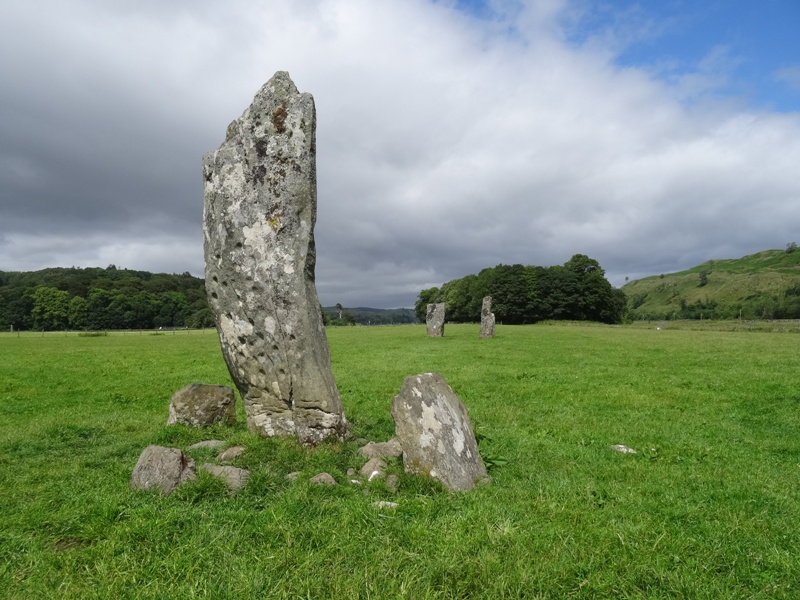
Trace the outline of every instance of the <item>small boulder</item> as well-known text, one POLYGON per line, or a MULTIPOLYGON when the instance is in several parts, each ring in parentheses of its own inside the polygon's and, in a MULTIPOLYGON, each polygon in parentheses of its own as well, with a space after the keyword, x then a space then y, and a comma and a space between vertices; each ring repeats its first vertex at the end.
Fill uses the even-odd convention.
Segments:
POLYGON ((369 481, 373 481, 374 479, 382 477, 387 466, 385 462, 379 458, 377 457, 371 459, 360 469, 359 473, 362 477, 366 477, 369 481))
POLYGON ((329 473, 323 472, 314 476, 309 479, 310 482, 319 485, 337 485, 335 480, 329 473))
POLYGON ((250 471, 230 466, 222 466, 206 463, 202 468, 210 474, 223 480, 232 491, 237 491, 245 486, 250 476, 250 471))
POLYGON ((196 477, 196 467, 193 459, 185 454, 178 448, 168 448, 154 445, 150 445, 144 449, 139 458, 130 479, 130 486, 135 489, 145 490, 154 489, 160 489, 162 496, 167 496, 180 485, 196 477))
POLYGON ((219 423, 234 424, 236 420, 235 411, 235 397, 234 390, 227 386, 192 383, 174 393, 170 401, 167 425, 182 424, 194 427, 201 427, 219 423))
POLYGON ((399 481, 398 475, 391 474, 387 476, 385 483, 386 487, 392 492, 395 493, 398 491, 399 481))
POLYGON ((637 451, 634 449, 622 444, 611 445, 611 449, 617 452, 628 454, 637 454, 637 451))
POLYGON ((204 440, 191 445, 187 448, 190 450, 205 448, 210 448, 215 449, 223 447, 228 444, 226 441, 218 440, 204 440))
POLYGON ((463 491, 472 489, 476 483, 486 478, 487 470, 478 451, 477 444, 466 408, 441 375, 433 373, 405 377, 401 392, 393 399, 391 411, 395 422, 396 435, 403 449, 404 470, 408 473, 430 476, 440 481, 451 491, 463 491))
POLYGON ((225 462, 233 460, 240 457, 245 450, 245 446, 237 445, 229 448, 224 451, 218 455, 217 459, 221 462, 225 462))
POLYGON ((369 442, 358 450, 359 454, 364 457, 369 458, 381 457, 396 458, 402 455, 402 448, 397 438, 393 438, 386 442, 369 442))

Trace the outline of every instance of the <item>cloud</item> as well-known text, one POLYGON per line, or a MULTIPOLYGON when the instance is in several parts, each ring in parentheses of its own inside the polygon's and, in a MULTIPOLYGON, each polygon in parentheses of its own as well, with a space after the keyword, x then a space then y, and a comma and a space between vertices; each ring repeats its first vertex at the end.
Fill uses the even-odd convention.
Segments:
POLYGON ((792 66, 779 69, 774 74, 775 79, 780 82, 784 83, 796 92, 800 92, 800 66, 792 66))
POLYGON ((491 3, 495 11, 480 18, 442 1, 275 0, 266 6, 243 2, 110 3, 85 0, 72 3, 10 3, 0 11, 0 52, 19 59, 0 63, 0 110, 11 117, 0 122, 0 232, 6 239, 0 270, 79 264, 202 273, 200 156, 221 144, 227 124, 243 112, 260 86, 277 70, 288 70, 300 90, 314 94, 318 116, 317 286, 324 304, 410 306, 419 290, 499 263, 560 264, 580 252, 599 260, 613 281, 685 268, 701 262, 785 245, 797 229, 794 211, 800 192, 793 165, 800 163, 799 115, 747 111, 714 98, 730 60, 724 48, 713 49, 695 73, 671 78, 658 71, 614 62, 626 33, 576 42, 564 28, 583 19, 582 5, 566 1, 491 3))

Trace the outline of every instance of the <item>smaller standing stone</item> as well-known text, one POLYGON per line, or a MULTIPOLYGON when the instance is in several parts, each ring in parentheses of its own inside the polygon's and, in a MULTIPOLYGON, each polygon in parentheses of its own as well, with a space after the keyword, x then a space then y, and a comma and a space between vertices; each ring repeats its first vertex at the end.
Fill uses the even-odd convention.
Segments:
POLYGON ((139 458, 130 479, 131 488, 143 490, 160 489, 162 496, 167 496, 180 485, 196 477, 196 467, 193 459, 185 454, 178 448, 168 448, 154 445, 150 445, 144 449, 139 458))
POLYGON ((174 393, 170 401, 167 425, 179 423, 194 427, 201 427, 219 423, 234 424, 236 420, 235 409, 235 396, 233 388, 225 386, 193 383, 174 393))
POLYGON ((396 434, 403 449, 403 459, 405 471, 412 474, 426 475, 441 481, 450 491, 462 491, 471 489, 487 476, 487 471, 478 450, 476 440, 466 408, 442 376, 434 373, 405 377, 400 393, 393 399, 391 412, 395 422, 396 434))
POLYGON ((495 315, 491 311, 491 307, 492 299, 490 295, 483 298, 481 315, 480 338, 485 339, 493 338, 495 334, 495 315))
POLYGON ((445 315, 445 303, 434 303, 427 305, 427 313, 426 317, 427 333, 428 337, 441 337, 444 335, 445 315))

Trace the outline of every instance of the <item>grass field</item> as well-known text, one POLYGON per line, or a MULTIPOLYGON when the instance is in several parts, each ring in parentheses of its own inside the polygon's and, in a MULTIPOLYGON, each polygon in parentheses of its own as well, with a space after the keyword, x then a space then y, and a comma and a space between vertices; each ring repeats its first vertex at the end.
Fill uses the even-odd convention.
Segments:
MULTIPOLYGON (((492 482, 467 494, 449 494, 433 483, 403 475, 400 462, 389 467, 401 477, 396 495, 378 481, 361 488, 345 484, 347 468, 362 466, 354 442, 303 449, 291 441, 251 437, 243 425, 202 431, 165 425, 170 394, 191 381, 231 384, 214 333, 84 336, 56 334, 0 335, 0 598, 799 598, 800 594, 800 339, 795 333, 738 332, 551 324, 500 328, 494 340, 479 340, 477 326, 448 326, 444 339, 427 338, 422 326, 329 329, 333 368, 354 436, 380 441, 394 435, 389 406, 407 374, 439 371, 466 404, 480 437, 481 452, 499 463, 491 469, 492 482), (249 486, 233 498, 220 483, 204 473, 168 497, 130 490, 127 482, 141 450, 151 443, 180 447, 208 438, 223 438, 249 448, 235 464, 253 471, 249 486), (325 469, 342 485, 318 488, 305 480, 325 469), (400 503, 394 511, 378 510, 371 503, 386 499, 400 503), (612 452, 612 443, 636 448, 637 455, 612 452), (295 483, 284 479, 294 469, 304 473, 295 483)), ((199 464, 213 458, 209 450, 191 452, 199 464)))

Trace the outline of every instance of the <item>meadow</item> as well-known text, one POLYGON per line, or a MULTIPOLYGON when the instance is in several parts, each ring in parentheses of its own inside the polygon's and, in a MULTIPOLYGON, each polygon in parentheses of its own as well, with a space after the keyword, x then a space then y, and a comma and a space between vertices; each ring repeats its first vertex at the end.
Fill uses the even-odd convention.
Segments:
MULTIPOLYGON (((468 408, 493 480, 468 493, 452 494, 430 481, 404 475, 399 461, 389 467, 401 480, 396 494, 378 480, 361 487, 347 484, 346 470, 363 465, 354 440, 304 449, 291 440, 260 439, 247 432, 240 406, 238 426, 197 430, 166 424, 170 394, 192 381, 231 385, 214 331, 80 336, 73 334, 0 334, 0 598, 798 598, 800 594, 800 379, 797 333, 602 326, 551 323, 532 326, 498 326, 496 339, 479 340, 477 326, 447 326, 444 339, 426 338, 424 326, 330 328, 328 332, 334 372, 354 438, 383 441, 394 435, 389 406, 407 374, 441 372, 468 408), (248 447, 235 464, 253 471, 249 486, 233 497, 220 482, 205 473, 167 497, 129 489, 128 480, 141 450, 150 443, 181 448, 212 437, 248 447), (341 483, 335 487, 313 486, 306 479, 324 469, 341 483), (397 501, 394 511, 374 508, 376 499, 397 501), (609 447, 622 443, 638 451, 622 455, 609 447), (284 475, 297 469, 303 476, 292 483, 284 475)), ((201 464, 214 456, 207 449, 189 452, 201 464)))

